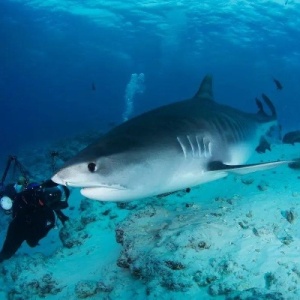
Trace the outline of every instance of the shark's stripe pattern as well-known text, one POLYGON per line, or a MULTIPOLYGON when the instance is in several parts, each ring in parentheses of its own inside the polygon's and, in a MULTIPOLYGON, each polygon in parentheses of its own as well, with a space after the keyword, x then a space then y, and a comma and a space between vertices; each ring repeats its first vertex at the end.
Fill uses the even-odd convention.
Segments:
POLYGON ((177 137, 177 140, 181 148, 185 159, 190 158, 201 158, 203 157, 208 158, 212 156, 212 149, 211 142, 208 137, 204 137, 200 135, 185 135, 187 136, 177 137))

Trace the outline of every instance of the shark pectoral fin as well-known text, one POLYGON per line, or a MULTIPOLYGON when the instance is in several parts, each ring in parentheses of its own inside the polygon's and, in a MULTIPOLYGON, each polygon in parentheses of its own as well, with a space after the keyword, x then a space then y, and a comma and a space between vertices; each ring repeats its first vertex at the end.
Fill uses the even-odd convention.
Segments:
POLYGON ((293 162, 291 161, 278 161, 263 163, 254 164, 240 165, 226 165, 219 161, 214 161, 210 163, 209 162, 208 169, 211 171, 222 171, 220 170, 226 171, 229 173, 239 174, 242 175, 254 172, 259 171, 267 170, 281 165, 287 164, 291 164, 293 162))

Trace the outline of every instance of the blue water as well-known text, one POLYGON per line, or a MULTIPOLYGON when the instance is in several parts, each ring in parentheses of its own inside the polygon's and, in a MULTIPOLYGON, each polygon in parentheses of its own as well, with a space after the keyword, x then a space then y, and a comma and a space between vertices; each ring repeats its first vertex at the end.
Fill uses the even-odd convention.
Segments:
MULTIPOLYGON (((225 0, 156 1, 142 0, 137 1, 59 0, 0 0, 0 138, 0 177, 10 154, 22 155, 23 150, 65 139, 69 139, 79 133, 93 131, 106 131, 113 125, 122 122, 129 105, 127 91, 133 74, 145 74, 141 89, 131 100, 133 105, 130 117, 159 106, 192 97, 197 90, 204 75, 209 73, 213 74, 215 100, 248 112, 256 112, 255 99, 263 92, 269 96, 277 108, 279 120, 284 132, 300 129, 299 117, 300 107, 300 0, 243 1, 225 0), (283 90, 277 90, 272 77, 278 78, 283 86, 283 90)), ((43 153, 34 162, 35 152, 30 161, 22 161, 27 167, 32 168, 34 163, 43 162, 43 153)), ((53 236, 55 249, 58 244, 57 235, 54 231, 53 236)), ((115 224, 108 229, 113 234, 115 224)), ((49 236, 44 243, 51 243, 49 236)), ((275 218, 281 218, 280 214, 274 214, 275 218)), ((39 170, 39 175, 44 174, 44 170, 39 170)), ((97 229, 94 238, 99 235, 97 229)), ((280 209, 288 210, 288 206, 280 209)), ((67 214, 73 217, 72 212, 67 214)))
POLYGON ((299 38, 299 1, 274 1, 249 5, 247 1, 210 1, 204 4, 194 1, 163 4, 131 1, 118 6, 118 2, 110 1, 109 5, 102 5, 95 1, 48 1, 14 1, 0 2, 0 65, 1 161, 5 161, 7 154, 20 152, 25 145, 71 136, 81 130, 105 128, 108 123, 121 121, 125 109, 124 92, 132 73, 145 73, 145 92, 136 96, 134 106, 134 115, 160 105, 190 97, 194 94, 203 75, 209 72, 214 75, 216 100, 248 111, 255 111, 254 98, 263 91, 271 97, 279 112, 280 121, 286 129, 299 128, 298 120, 300 87, 299 38), (278 93, 272 80, 272 75, 282 82, 284 89, 278 93), (96 90, 92 89, 93 82, 96 90))

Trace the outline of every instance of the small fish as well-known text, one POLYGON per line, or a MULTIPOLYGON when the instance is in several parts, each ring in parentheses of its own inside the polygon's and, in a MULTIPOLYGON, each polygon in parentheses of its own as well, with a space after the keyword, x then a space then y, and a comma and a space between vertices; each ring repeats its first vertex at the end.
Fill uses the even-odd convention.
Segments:
POLYGON ((289 144, 294 145, 296 143, 300 143, 300 130, 296 130, 298 131, 292 131, 285 134, 282 140, 283 143, 285 144, 289 144))
POLYGON ((95 83, 93 81, 92 86, 92 90, 95 91, 96 89, 95 83))
POLYGON ((256 148, 255 150, 259 153, 264 153, 268 150, 271 151, 271 146, 269 142, 267 141, 265 137, 261 137, 260 143, 259 144, 256 148))
POLYGON ((274 143, 281 143, 282 139, 282 125, 280 124, 276 124, 278 125, 271 126, 269 131, 267 132, 266 137, 271 138, 274 143))
POLYGON ((295 217, 295 212, 292 210, 287 211, 285 212, 285 216, 286 220, 290 223, 293 223, 295 221, 296 215, 295 217))
POLYGON ((278 90, 282 90, 283 88, 283 87, 280 81, 276 79, 273 77, 273 80, 278 90))

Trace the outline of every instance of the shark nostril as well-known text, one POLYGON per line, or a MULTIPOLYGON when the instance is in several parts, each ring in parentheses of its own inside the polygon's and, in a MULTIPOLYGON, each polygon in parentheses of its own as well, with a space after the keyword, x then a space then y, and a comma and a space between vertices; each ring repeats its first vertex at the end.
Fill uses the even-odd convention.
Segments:
POLYGON ((96 164, 94 163, 89 163, 88 166, 89 171, 93 173, 94 171, 95 173, 96 168, 96 164))

